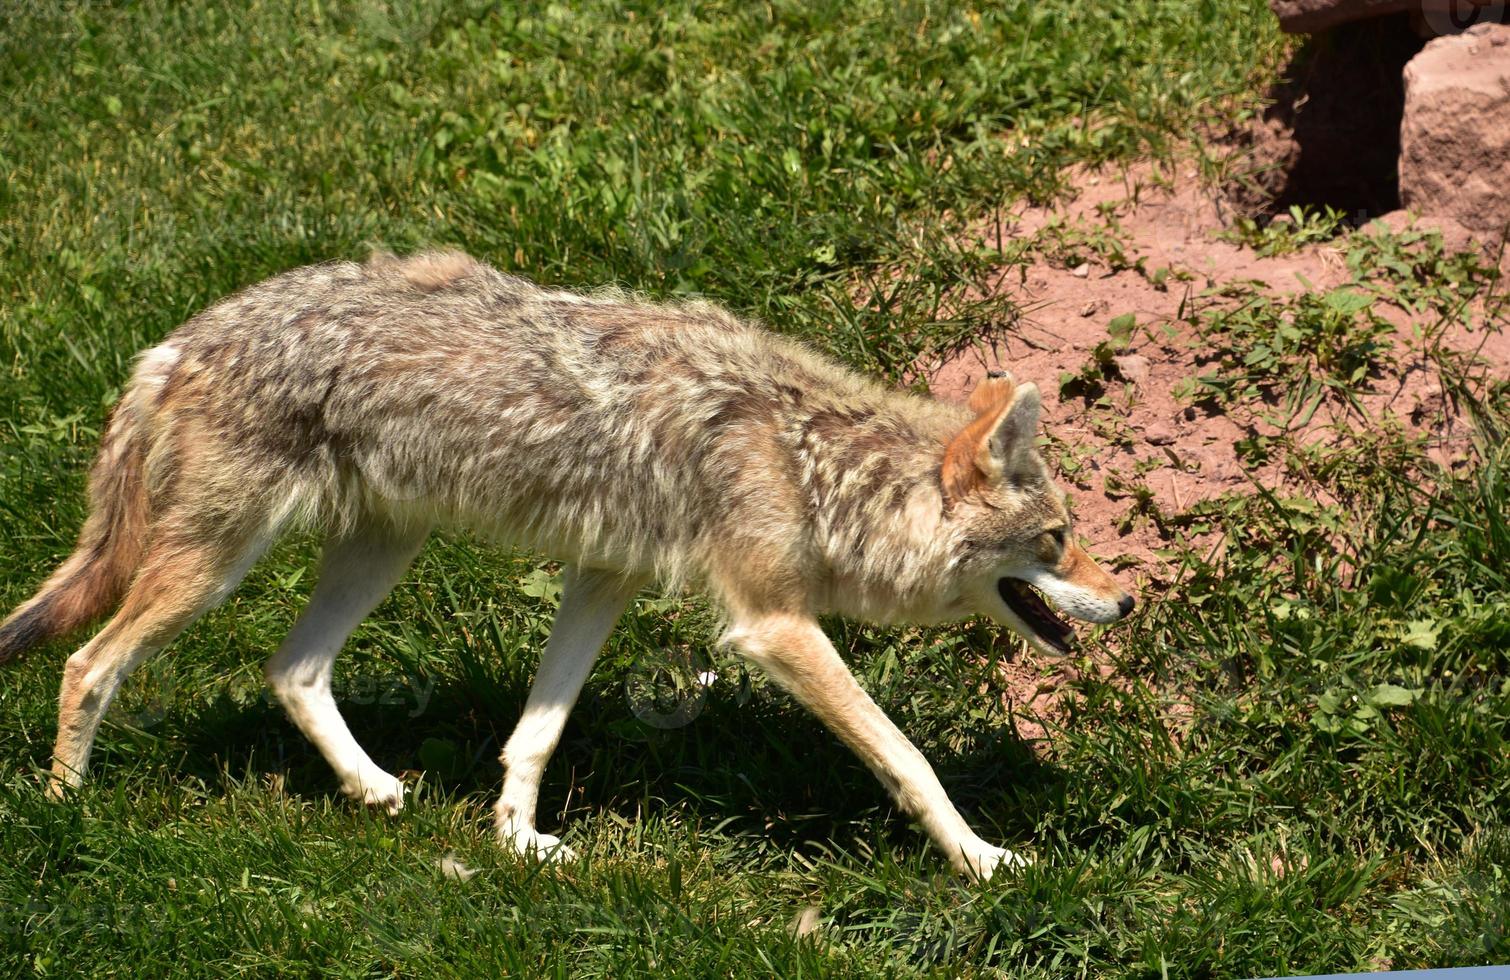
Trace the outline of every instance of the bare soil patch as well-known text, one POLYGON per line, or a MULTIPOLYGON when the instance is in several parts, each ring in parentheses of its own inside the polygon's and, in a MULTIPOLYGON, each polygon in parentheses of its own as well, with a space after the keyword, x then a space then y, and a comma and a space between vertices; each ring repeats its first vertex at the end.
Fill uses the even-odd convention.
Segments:
MULTIPOLYGON (((1084 468, 1061 476, 1081 491, 1074 496, 1077 530, 1105 556, 1121 565, 1155 572, 1172 537, 1151 523, 1128 520, 1135 502, 1124 490, 1134 470, 1141 470, 1162 513, 1176 516, 1202 500, 1257 485, 1280 491, 1289 488, 1279 472, 1246 464, 1235 445, 1266 427, 1209 403, 1194 404, 1177 394, 1181 383, 1202 371, 1207 352, 1189 311, 1219 302, 1222 286, 1257 284, 1274 295, 1334 289, 1349 283, 1345 238, 1280 256, 1264 256, 1250 246, 1220 237, 1228 228, 1225 205, 1200 185, 1194 170, 1162 172, 1150 163, 1123 171, 1076 174, 1074 199, 1052 208, 1024 207, 1003 228, 1003 235, 1022 240, 1059 227, 1114 225, 1130 267, 1113 268, 1093 258, 1070 268, 1042 251, 1003 269, 993 288, 1008 292, 1024 313, 1015 326, 923 368, 933 391, 941 398, 962 400, 988 371, 1003 370, 1038 384, 1044 396, 1046 431, 1058 442, 1085 449, 1084 468), (1138 327, 1117 358, 1104 400, 1061 395, 1059 378, 1081 372, 1108 336, 1108 320, 1131 313, 1138 327)), ((1437 326, 1441 347, 1475 353, 1501 375, 1510 369, 1510 336, 1496 323, 1485 329, 1479 317, 1446 325, 1380 300, 1373 310, 1395 327, 1395 375, 1364 380, 1357 397, 1366 414, 1352 417, 1348 431, 1371 422, 1397 424, 1414 433, 1445 435, 1460 421, 1447 403, 1423 333, 1437 326)), ((1324 407, 1302 432, 1309 439, 1334 438, 1345 419, 1324 407)), ((1410 228, 1412 219, 1397 213, 1385 218, 1385 227, 1410 228)), ((994 229, 983 233, 993 246, 994 229)))
MULTIPOLYGON (((982 242, 1020 260, 1003 264, 991 288, 1008 294, 1023 313, 1013 326, 920 368, 938 397, 963 400, 988 371, 1003 370, 1040 386, 1044 403, 1045 454, 1072 495, 1077 534, 1151 602, 1178 596, 1178 555, 1221 548, 1221 534, 1197 512, 1206 503, 1263 490, 1347 505, 1284 458, 1256 462, 1240 449, 1246 439, 1287 434, 1299 445, 1356 451, 1371 430, 1393 429, 1428 440, 1430 457, 1446 467, 1463 458, 1468 426, 1440 373, 1444 350, 1467 353, 1498 378, 1510 377, 1510 337, 1498 312, 1486 314, 1482 297, 1456 318, 1375 298, 1371 310, 1391 327, 1390 370, 1362 379, 1349 402, 1326 400, 1305 419, 1284 419, 1276 404, 1228 405, 1188 397, 1189 380, 1208 369, 1212 353, 1198 311, 1234 301, 1223 295, 1282 297, 1335 290, 1355 282, 1347 260, 1350 235, 1271 256, 1230 236, 1234 212, 1220 196, 1203 186, 1194 169, 1142 163, 1125 169, 1075 173, 1071 198, 1051 207, 1024 206, 999 226, 981 229, 982 242), (1060 379, 1080 375, 1109 337, 1109 324, 1129 313, 1137 325, 1110 363, 1097 366, 1105 382, 1089 395, 1060 379)), ((1032 716, 1055 717, 1057 701, 1086 664, 1028 660, 1003 665, 1006 696, 1017 709, 1019 734, 1037 740, 1046 732, 1032 716)), ((1371 231, 1412 229, 1415 220, 1397 211, 1371 231)), ((1447 248, 1472 248, 1460 229, 1447 228, 1447 248)), ((1088 667, 1104 679, 1112 673, 1104 655, 1088 667)), ((1169 710, 1187 714, 1174 698, 1169 710)))

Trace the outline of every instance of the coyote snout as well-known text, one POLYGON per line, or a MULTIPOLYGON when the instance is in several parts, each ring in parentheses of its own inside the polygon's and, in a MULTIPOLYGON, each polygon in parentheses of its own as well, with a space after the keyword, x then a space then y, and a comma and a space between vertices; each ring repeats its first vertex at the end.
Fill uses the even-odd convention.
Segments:
POLYGON ((1071 649, 1075 636, 1073 628, 1054 612, 1055 607, 1072 618, 1093 623, 1113 623, 1131 614, 1137 603, 1077 545, 1070 545, 1058 567, 1032 570, 1017 576, 1005 576, 997 582, 998 594, 1010 617, 1007 622, 1040 651, 1066 652, 1071 649), (1053 604, 1045 603, 1040 594, 1053 604))
POLYGON ((345 639, 403 575, 435 525, 463 526, 498 542, 530 547, 567 564, 559 610, 522 717, 503 751, 504 783, 495 811, 500 840, 526 854, 567 857, 565 844, 534 826, 540 778, 601 644, 643 585, 704 589, 726 614, 724 642, 769 673, 859 755, 961 870, 983 876, 1017 857, 978 838, 953 806, 928 764, 863 691, 819 626, 818 614, 835 611, 882 622, 988 616, 1013 628, 1040 650, 1067 650, 1074 632, 1055 612, 1101 624, 1127 615, 1134 601, 1074 543, 1066 504, 1033 446, 1040 408, 1037 388, 996 377, 979 386, 967 409, 888 389, 708 304, 657 305, 619 294, 585 296, 543 289, 454 252, 301 268, 254 287, 196 316, 142 356, 109 425, 89 482, 91 511, 74 554, 0 628, 0 660, 114 610, 113 617, 65 664, 53 774, 55 788, 81 781, 100 720, 127 673, 227 595, 279 534, 301 525, 326 536, 320 577, 304 612, 265 668, 269 685, 354 798, 393 810, 404 805, 404 786, 356 744, 331 695, 332 664, 345 639))

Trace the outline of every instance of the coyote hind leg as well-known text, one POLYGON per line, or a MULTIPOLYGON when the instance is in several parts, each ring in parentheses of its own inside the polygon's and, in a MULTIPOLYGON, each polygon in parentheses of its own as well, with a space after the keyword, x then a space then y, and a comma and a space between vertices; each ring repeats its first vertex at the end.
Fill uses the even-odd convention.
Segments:
POLYGON ((495 807, 497 829, 501 839, 526 856, 568 860, 575 855, 555 836, 535 830, 535 816, 542 773, 560 738, 568 716, 608 634, 643 582, 620 574, 572 567, 565 573, 561 602, 522 716, 501 755, 506 772, 502 793, 495 807))
POLYGON ((99 725, 121 683, 140 661, 163 648, 200 615, 221 602, 232 591, 265 548, 267 541, 259 538, 211 539, 175 527, 165 519, 117 613, 91 640, 66 660, 60 696, 59 725, 49 790, 57 796, 64 786, 77 786, 82 782, 99 725))
POLYGON ((377 606, 402 577, 429 534, 428 527, 399 530, 384 524, 374 523, 327 541, 316 586, 307 606, 278 650, 269 660, 264 671, 270 686, 297 727, 319 750, 335 772, 345 795, 396 814, 403 806, 404 784, 375 764, 356 741, 337 708, 330 686, 334 661, 352 631, 377 606))

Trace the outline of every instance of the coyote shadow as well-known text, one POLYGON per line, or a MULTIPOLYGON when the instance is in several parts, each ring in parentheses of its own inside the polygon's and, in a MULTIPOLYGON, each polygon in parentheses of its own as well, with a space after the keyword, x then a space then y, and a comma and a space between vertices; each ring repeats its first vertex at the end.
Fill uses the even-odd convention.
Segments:
MULTIPOLYGON (((709 696, 696 716, 680 727, 659 728, 641 721, 626 703, 623 685, 610 682, 591 685, 574 711, 545 775, 541 795, 542 823, 571 823, 591 814, 675 812, 678 819, 764 837, 786 846, 854 840, 858 826, 875 818, 887 818, 900 836, 909 824, 873 775, 837 738, 788 697, 766 690, 742 704, 730 696, 709 696)), ((122 769, 162 765, 215 786, 227 777, 258 782, 277 778, 287 793, 304 797, 340 799, 336 781, 325 761, 269 696, 248 699, 221 694, 197 710, 168 709, 147 728, 118 723, 101 741, 91 782, 128 778, 122 769)), ((529 693, 523 676, 484 692, 453 679, 436 683, 429 691, 422 711, 376 698, 340 704, 352 732, 378 764, 411 782, 421 773, 429 794, 477 801, 482 820, 503 779, 498 754, 529 693)), ((1033 829, 1034 798, 1051 798, 1063 780, 1057 768, 1039 759, 1010 726, 961 721, 947 726, 953 751, 922 744, 951 798, 983 836, 1023 841, 1033 829)), ((30 752, 36 765, 46 766, 46 747, 36 743, 30 752)), ((912 846, 912 837, 897 836, 899 846, 912 846)), ((897 722, 906 731, 909 719, 898 713, 897 722)))

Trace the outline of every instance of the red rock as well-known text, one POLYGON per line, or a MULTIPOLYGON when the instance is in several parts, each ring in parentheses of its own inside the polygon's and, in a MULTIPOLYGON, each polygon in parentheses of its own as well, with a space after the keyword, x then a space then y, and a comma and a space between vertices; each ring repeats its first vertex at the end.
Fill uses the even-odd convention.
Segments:
POLYGON ((1433 35, 1450 33, 1471 23, 1476 15, 1476 9, 1500 4, 1503 0, 1270 0, 1270 8, 1279 20, 1281 28, 1288 33, 1316 33, 1350 22, 1405 12, 1417 14, 1426 32, 1433 35))
POLYGON ((1141 387, 1145 385, 1149 377, 1151 366, 1148 358, 1137 354, 1125 354, 1112 357, 1113 364, 1118 374, 1127 382, 1141 387))
POLYGON ((1510 221, 1510 25, 1480 24, 1459 35, 1434 39, 1407 65, 1404 73, 1406 96, 1401 130, 1400 193, 1402 206, 1421 215, 1452 218, 1474 233, 1498 236, 1510 221))
POLYGON ((1172 426, 1162 421, 1156 421, 1148 424, 1144 427, 1143 434, 1146 442, 1155 446, 1161 446, 1172 445, 1176 440, 1176 434, 1172 426))

